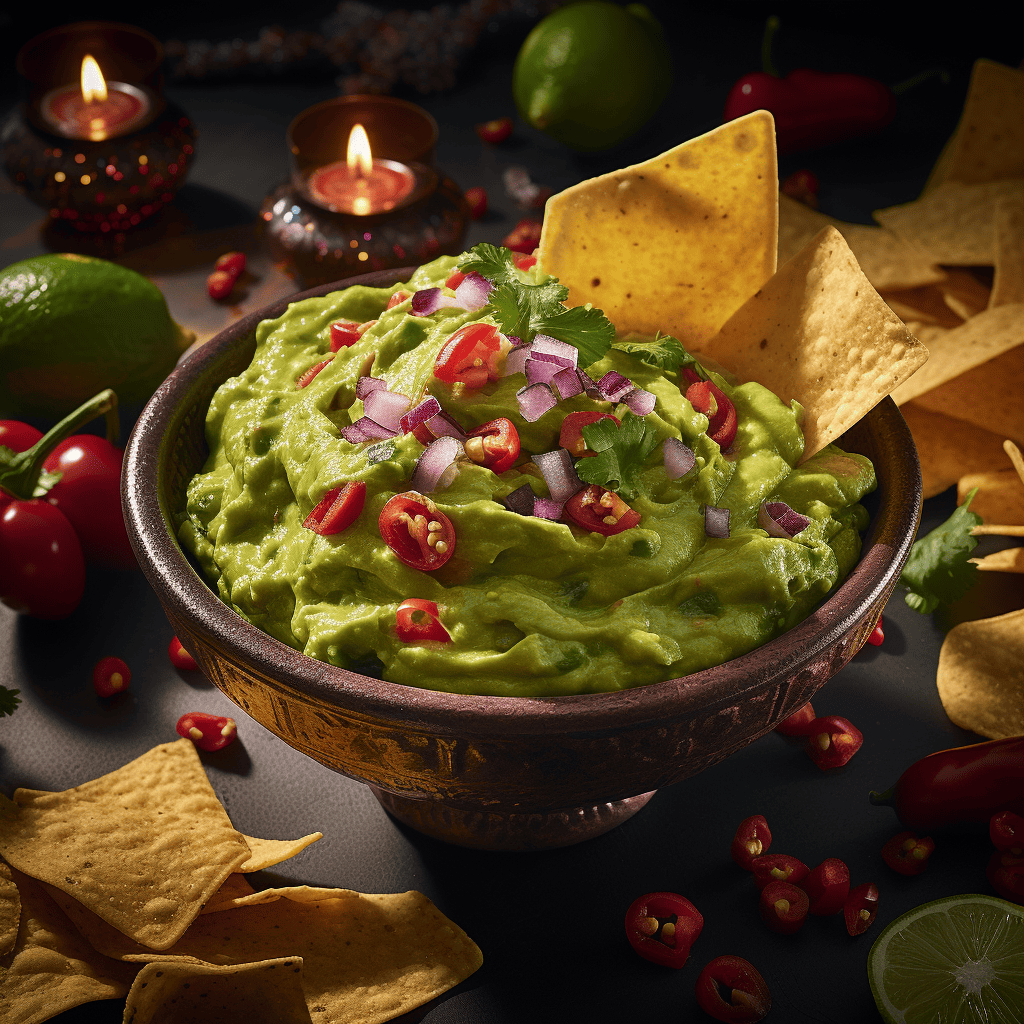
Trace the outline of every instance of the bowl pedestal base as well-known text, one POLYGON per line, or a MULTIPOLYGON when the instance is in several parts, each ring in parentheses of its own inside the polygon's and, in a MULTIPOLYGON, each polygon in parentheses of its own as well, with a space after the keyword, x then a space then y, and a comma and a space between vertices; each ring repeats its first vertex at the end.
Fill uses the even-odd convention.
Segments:
POLYGON ((573 845, 605 833, 629 818, 645 806, 654 795, 653 791, 620 800, 541 813, 503 813, 494 811, 468 810, 438 800, 403 797, 370 785, 372 793, 391 816, 414 830, 448 843, 468 848, 501 851, 521 851, 542 850, 573 845))

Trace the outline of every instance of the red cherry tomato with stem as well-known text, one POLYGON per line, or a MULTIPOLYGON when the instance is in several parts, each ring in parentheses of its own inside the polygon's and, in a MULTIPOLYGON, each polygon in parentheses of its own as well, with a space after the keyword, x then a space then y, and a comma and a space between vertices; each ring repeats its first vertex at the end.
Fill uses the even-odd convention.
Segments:
POLYGON ((400 561, 413 568, 428 572, 438 569, 450 559, 456 547, 456 534, 451 522, 437 507, 431 499, 413 490, 396 495, 385 504, 379 518, 379 527, 382 538, 400 561))

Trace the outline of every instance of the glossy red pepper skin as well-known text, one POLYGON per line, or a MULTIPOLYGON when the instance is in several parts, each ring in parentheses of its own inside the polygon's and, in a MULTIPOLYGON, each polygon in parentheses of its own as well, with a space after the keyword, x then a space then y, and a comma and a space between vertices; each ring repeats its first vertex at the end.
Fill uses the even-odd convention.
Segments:
POLYGON ((807 737, 810 733, 810 727, 817 717, 810 701, 794 713, 781 721, 775 728, 776 732, 788 737, 807 737))
POLYGON ((168 657, 174 667, 181 670, 190 671, 194 671, 198 670, 198 664, 193 657, 183 646, 177 636, 173 636, 168 648, 168 657))
POLYGON ((771 1008, 771 998, 769 990, 761 975, 748 961, 736 956, 724 955, 716 958, 707 964, 700 973, 695 988, 696 999, 702 1010, 714 1019, 729 1024, 755 1024, 766 1016, 771 1008), (730 1001, 726 1002, 725 993, 730 995, 730 1001))
POLYGON ((958 825, 976 823, 987 825, 993 815, 1006 810, 1024 816, 1024 736, 1015 736, 935 752, 917 761, 906 770, 892 788, 882 793, 870 793, 871 803, 891 805, 901 822, 908 828, 921 832, 931 832, 958 825))
POLYGON ((364 506, 366 494, 366 486, 364 481, 351 481, 343 485, 329 490, 309 514, 302 524, 304 528, 323 536, 328 536, 342 532, 357 519, 364 506))
POLYGON ((640 956, 657 964, 674 968, 681 968, 689 957, 690 948, 703 928, 703 917, 690 901, 678 894, 669 892, 653 892, 641 896, 630 905, 625 918, 626 935, 633 948, 640 956))
POLYGON ((808 877, 810 870, 807 865, 795 857, 784 854, 770 854, 753 859, 751 870, 755 883, 761 891, 772 882, 779 881, 799 885, 808 877))
POLYGON ((202 712, 192 712, 184 715, 178 720, 176 730, 181 737, 191 739, 196 746, 205 751, 217 751, 233 742, 238 734, 234 719, 202 712))
POLYGON ((112 656, 102 658, 94 665, 92 673, 92 682, 97 695, 102 698, 110 697, 125 691, 129 686, 131 679, 131 671, 127 665, 122 659, 112 656))
POLYGON ((852 937, 862 934, 869 928, 874 921, 878 910, 879 891, 875 883, 864 883, 851 890, 842 908, 848 934, 852 937))
POLYGON ((863 742, 863 735, 849 720, 841 716, 832 715, 817 718, 810 724, 807 743, 805 749, 807 753, 819 768, 826 770, 844 766, 860 748, 863 742))
POLYGON ((746 818, 740 823, 732 840, 730 851, 733 861, 745 870, 751 871, 755 860, 767 851, 771 843, 771 833, 766 820, 763 815, 754 815, 746 818))
POLYGON ((724 120, 729 121, 759 109, 769 110, 774 117, 779 153, 804 151, 873 134, 890 123, 896 114, 896 101, 892 90, 882 82, 850 73, 828 73, 800 67, 782 79, 764 72, 751 73, 738 80, 730 91, 725 105, 724 120))
POLYGON ((920 838, 913 831, 903 831, 890 839, 882 848, 882 858, 891 869, 904 876, 912 876, 922 873, 927 866, 928 860, 935 847, 934 841, 929 837, 920 838))
POLYGON ((838 858, 827 858, 813 869, 800 883, 800 887, 807 893, 809 900, 809 913, 816 916, 828 916, 841 912, 850 890, 850 877, 847 865, 838 858))
MULTIPOLYGON (((737 414, 733 403, 712 381, 696 378, 685 391, 685 397, 695 410, 708 416, 709 420, 707 434, 724 452, 730 447, 735 438, 738 426, 737 414)), ((689 380, 697 376, 693 370, 684 370, 684 376, 689 380)))
POLYGON ((401 642, 414 644, 428 641, 451 642, 451 636, 440 621, 439 609, 435 602, 423 599, 405 599, 398 607, 396 613, 396 632, 401 642))
POLYGON ((997 850, 991 856, 986 872, 987 877, 994 890, 1003 898, 1024 905, 1024 857, 1016 857, 1011 853, 997 850))
POLYGON ((998 851, 1009 852, 1018 857, 1024 856, 1024 818, 1008 810, 995 815, 990 819, 989 832, 991 840, 998 851))
POLYGON ((809 899, 807 893, 801 888, 790 883, 773 881, 762 889, 759 901, 759 912, 767 927, 778 934, 793 934, 801 928, 806 920, 809 910, 809 899))

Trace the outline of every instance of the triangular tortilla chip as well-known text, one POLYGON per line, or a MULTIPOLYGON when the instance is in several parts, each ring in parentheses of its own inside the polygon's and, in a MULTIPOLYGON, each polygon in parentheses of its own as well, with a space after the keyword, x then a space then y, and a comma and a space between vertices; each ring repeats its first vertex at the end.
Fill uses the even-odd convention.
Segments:
POLYGON ((199 913, 202 906, 230 874, 250 856, 244 838, 232 826, 205 773, 193 743, 184 739, 156 747, 122 768, 70 790, 27 797, 21 806, 0 795, 0 853, 16 868, 58 888, 128 936, 156 950, 172 945, 199 913))
POLYGON ((1024 485, 1013 468, 984 472, 974 472, 963 475, 958 482, 958 504, 962 504, 971 490, 977 487, 978 491, 971 505, 971 511, 978 513, 986 523, 1010 525, 1024 525, 1024 485))
POLYGON ((1024 342, 1024 304, 1011 304, 987 309, 958 327, 929 339, 930 357, 926 365, 895 391, 892 396, 898 405, 916 398, 965 372, 981 365, 1024 342))
POLYGON ((701 351, 733 371, 742 380, 759 382, 786 402, 797 400, 804 407, 805 460, 836 439, 927 360, 927 351, 887 306, 861 272, 841 233, 827 226, 732 316, 701 351))
POLYGON ((981 570, 986 571, 997 571, 1019 573, 1024 573, 1024 547, 1019 546, 1003 549, 980 558, 969 559, 981 570))
POLYGON ((323 833, 317 832, 295 840, 270 840, 246 836, 245 839, 250 850, 250 857, 235 870, 244 873, 253 873, 281 863, 291 858, 313 843, 322 838, 323 833))
POLYGON ((991 307, 1015 303, 1024 303, 1024 197, 1001 197, 997 202, 995 210, 995 266, 993 284, 989 302, 991 307))
POLYGON ((758 111, 728 123, 648 161, 576 184, 547 200, 539 254, 541 265, 569 289, 568 305, 590 303, 603 310, 621 334, 669 333, 692 349, 715 333, 734 311, 773 274, 776 265, 778 188, 774 122, 768 111, 758 111))
POLYGON ((947 143, 928 180, 925 191, 930 191, 943 182, 951 180, 969 183, 979 183, 1024 176, 1024 72, 987 59, 979 59, 974 64, 960 121, 953 135, 947 143))
POLYGON ((21 902, 17 886, 13 880, 10 866, 0 860, 0 957, 6 956, 14 947, 19 928, 21 909, 21 902))

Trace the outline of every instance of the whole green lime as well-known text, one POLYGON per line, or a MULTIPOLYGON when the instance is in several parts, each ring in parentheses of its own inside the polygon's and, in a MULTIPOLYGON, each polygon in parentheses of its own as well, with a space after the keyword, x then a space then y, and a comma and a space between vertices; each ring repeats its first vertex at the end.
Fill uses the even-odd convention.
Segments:
POLYGON ((195 337, 172 321, 164 295, 152 282, 134 271, 108 261, 64 252, 29 258, 0 270, 0 418, 40 417, 59 419, 105 388, 113 388, 122 404, 131 405, 147 401, 195 337))
POLYGON ((589 152, 609 149, 633 135, 651 119, 666 96, 671 83, 671 57, 659 22, 645 5, 636 3, 623 6, 603 0, 585 0, 560 8, 539 22, 526 38, 518 54, 513 72, 513 96, 522 117, 530 124, 575 150, 589 152))

